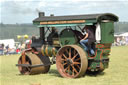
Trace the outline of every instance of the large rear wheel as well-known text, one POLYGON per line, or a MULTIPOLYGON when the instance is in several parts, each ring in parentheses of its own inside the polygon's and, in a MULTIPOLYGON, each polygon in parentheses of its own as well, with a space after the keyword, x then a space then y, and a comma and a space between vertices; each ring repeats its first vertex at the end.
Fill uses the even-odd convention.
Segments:
POLYGON ((58 52, 58 53, 56 57, 56 65, 59 72, 61 76, 71 78, 75 78, 83 76, 86 71, 88 64, 87 57, 85 52, 80 46, 74 45, 69 45, 62 47, 58 52))

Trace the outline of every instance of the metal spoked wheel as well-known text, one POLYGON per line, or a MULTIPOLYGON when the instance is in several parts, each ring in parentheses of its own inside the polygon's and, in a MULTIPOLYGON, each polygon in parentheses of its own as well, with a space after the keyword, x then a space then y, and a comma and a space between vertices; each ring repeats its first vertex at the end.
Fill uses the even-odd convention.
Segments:
POLYGON ((58 53, 56 57, 56 65, 59 72, 61 76, 71 78, 75 78, 83 76, 86 71, 88 64, 87 58, 85 53, 83 49, 80 47, 76 45, 69 45, 62 47, 58 52, 58 53))

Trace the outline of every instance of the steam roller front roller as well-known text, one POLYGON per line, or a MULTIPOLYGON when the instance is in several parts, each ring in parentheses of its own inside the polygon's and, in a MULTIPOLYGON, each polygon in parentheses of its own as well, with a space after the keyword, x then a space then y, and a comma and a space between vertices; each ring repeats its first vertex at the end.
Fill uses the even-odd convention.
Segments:
POLYGON ((56 64, 58 71, 59 72, 61 76, 68 78, 77 78, 83 76, 84 76, 84 74, 86 71, 88 66, 88 62, 87 57, 85 52, 80 46, 76 45, 67 45, 63 47, 58 51, 58 53, 56 57, 56 64))
MULTIPOLYGON (((37 55, 31 52, 25 52, 25 54, 20 57, 18 63, 19 64, 18 68, 21 74, 26 75, 24 74, 29 75, 30 75, 42 73, 47 73, 49 71, 50 67, 50 65, 44 66, 42 65, 46 63, 45 62, 41 60, 40 56, 41 57, 40 55, 37 55)), ((50 61, 49 58, 50 57, 45 57, 46 59, 44 60, 49 61, 50 61)))

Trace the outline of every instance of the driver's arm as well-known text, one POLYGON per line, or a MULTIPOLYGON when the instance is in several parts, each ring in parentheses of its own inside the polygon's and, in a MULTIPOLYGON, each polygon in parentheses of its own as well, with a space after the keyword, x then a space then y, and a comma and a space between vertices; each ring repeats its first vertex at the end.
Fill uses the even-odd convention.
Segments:
POLYGON ((81 40, 84 40, 88 38, 88 33, 86 33, 85 37, 81 40))

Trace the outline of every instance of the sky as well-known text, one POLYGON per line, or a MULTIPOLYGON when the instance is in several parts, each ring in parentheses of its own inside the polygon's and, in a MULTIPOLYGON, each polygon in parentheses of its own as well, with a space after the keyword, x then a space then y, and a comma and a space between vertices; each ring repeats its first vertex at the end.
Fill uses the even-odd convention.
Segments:
POLYGON ((75 15, 86 14, 103 13, 112 13, 118 16, 119 17, 119 21, 127 21, 128 23, 128 0, 0 0, 0 22, 4 23, 5 24, 11 24, 20 23, 18 24, 25 23, 32 23, 32 19, 33 20, 38 17, 38 12, 45 12, 45 15, 48 16, 51 14, 54 14, 55 16, 66 15, 75 15))

